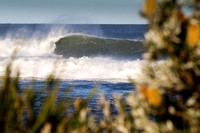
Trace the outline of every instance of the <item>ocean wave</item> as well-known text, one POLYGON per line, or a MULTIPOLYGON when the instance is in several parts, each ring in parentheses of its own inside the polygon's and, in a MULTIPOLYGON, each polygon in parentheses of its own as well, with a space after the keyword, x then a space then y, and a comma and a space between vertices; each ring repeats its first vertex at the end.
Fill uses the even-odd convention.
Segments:
MULTIPOLYGON (((17 56, 13 62, 13 68, 14 72, 20 71, 20 78, 25 79, 29 79, 33 78, 40 79, 44 79, 51 73, 55 66, 55 62, 57 62, 59 57, 59 64, 57 68, 56 76, 62 80, 91 80, 96 81, 123 82, 127 81, 128 77, 136 78, 138 73, 140 73, 143 62, 140 58, 143 52, 144 48, 140 40, 107 39, 107 38, 92 36, 85 34, 65 34, 52 31, 47 36, 43 38, 39 38, 36 36, 32 36, 28 38, 14 38, 11 36, 7 36, 4 38, 0 38, 0 76, 3 76, 6 67, 15 48, 19 48, 17 56)), ((13 72, 12 76, 16 76, 13 72)))
POLYGON ((84 56, 91 57, 105 56, 108 57, 114 57, 123 58, 121 57, 128 58, 138 58, 137 55, 141 57, 141 53, 143 53, 144 49, 144 47, 141 40, 131 40, 113 39, 101 38, 99 37, 91 36, 83 34, 71 34, 67 36, 60 39, 55 43, 56 47, 54 51, 57 54, 62 55, 65 57, 75 57, 79 58, 84 56))

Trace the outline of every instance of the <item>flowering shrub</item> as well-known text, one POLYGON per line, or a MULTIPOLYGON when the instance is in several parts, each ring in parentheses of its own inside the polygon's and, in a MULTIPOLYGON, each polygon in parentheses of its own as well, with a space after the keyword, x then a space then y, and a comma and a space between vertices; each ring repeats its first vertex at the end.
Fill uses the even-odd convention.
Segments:
POLYGON ((196 0, 146 0, 144 7, 141 13, 149 22, 149 31, 145 35, 145 45, 147 50, 144 56, 147 60, 147 62, 143 72, 139 80, 135 83, 138 90, 135 96, 130 96, 128 101, 138 101, 134 105, 132 102, 133 113, 135 120, 136 129, 139 129, 145 132, 200 132, 200 39, 199 41, 200 33, 200 14, 199 10, 200 1, 196 0), (139 110, 137 114, 134 110, 139 110))

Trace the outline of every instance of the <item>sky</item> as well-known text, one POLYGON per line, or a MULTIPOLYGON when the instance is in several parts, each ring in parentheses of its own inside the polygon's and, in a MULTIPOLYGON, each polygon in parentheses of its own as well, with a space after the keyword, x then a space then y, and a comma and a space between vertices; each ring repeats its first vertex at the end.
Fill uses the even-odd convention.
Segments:
POLYGON ((0 0, 0 23, 46 23, 69 24, 142 24, 147 22, 139 16, 139 12, 142 6, 143 0, 0 0))

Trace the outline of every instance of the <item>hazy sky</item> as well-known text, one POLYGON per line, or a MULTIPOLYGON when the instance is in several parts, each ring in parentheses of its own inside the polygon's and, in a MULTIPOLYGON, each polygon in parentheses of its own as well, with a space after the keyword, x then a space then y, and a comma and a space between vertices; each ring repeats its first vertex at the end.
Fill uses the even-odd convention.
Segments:
POLYGON ((75 24, 114 24, 136 24, 145 23, 144 19, 139 16, 139 12, 142 6, 143 0, 0 0, 0 23, 57 23, 70 24, 68 23, 75 24))

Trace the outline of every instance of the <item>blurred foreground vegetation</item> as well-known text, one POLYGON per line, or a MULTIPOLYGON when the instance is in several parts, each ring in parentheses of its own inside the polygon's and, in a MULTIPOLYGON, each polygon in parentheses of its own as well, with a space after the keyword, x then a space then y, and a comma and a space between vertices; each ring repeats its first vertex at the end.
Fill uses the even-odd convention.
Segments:
POLYGON ((149 23, 149 30, 145 35, 145 39, 144 43, 147 50, 144 56, 147 60, 145 63, 142 74, 138 76, 137 81, 129 79, 136 87, 135 91, 127 96, 125 100, 119 96, 115 96, 115 106, 118 112, 115 115, 111 113, 112 106, 105 98, 104 96, 100 96, 99 105, 102 110, 103 114, 97 122, 94 117, 90 112, 90 108, 86 105, 96 91, 95 87, 86 99, 67 99, 67 88, 66 95, 63 99, 57 100, 57 94, 59 90, 59 82, 52 74, 47 80, 43 88, 38 93, 33 86, 26 86, 22 93, 18 93, 19 89, 19 73, 15 78, 11 78, 11 69, 12 63, 8 64, 5 75, 2 79, 0 91, 0 132, 4 133, 23 132, 33 133, 37 132, 46 133, 55 132, 62 133, 66 132, 83 133, 97 132, 106 133, 118 132, 127 133, 131 132, 164 133, 176 132, 193 133, 200 133, 200 39, 200 0, 145 0, 141 15, 147 19, 149 23), (39 106, 39 111, 33 111, 35 110, 38 99, 43 99, 43 104, 39 106), (46 96, 45 93, 46 89, 50 90, 46 96), (71 106, 75 109, 70 112, 71 106))

